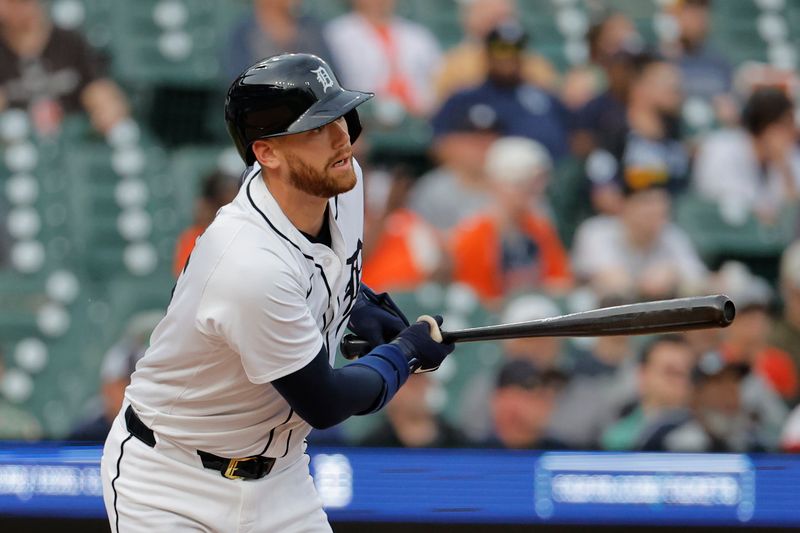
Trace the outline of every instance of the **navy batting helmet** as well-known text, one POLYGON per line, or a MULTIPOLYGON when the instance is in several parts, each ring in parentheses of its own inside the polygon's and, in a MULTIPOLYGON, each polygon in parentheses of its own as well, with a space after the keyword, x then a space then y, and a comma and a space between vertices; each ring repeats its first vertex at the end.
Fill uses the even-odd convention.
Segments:
POLYGON ((256 140, 308 131, 328 124, 343 116, 347 121, 351 143, 357 139, 362 130, 356 107, 371 98, 373 94, 343 89, 328 64, 319 57, 309 54, 283 54, 260 61, 243 72, 229 87, 225 104, 225 118, 228 130, 240 155, 249 166, 256 160, 251 147, 256 140))

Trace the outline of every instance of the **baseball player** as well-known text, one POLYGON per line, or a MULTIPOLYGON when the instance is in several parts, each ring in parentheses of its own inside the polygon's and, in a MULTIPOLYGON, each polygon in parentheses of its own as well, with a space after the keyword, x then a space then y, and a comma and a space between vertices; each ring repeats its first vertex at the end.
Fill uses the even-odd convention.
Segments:
POLYGON ((165 316, 152 335, 150 347, 136 367, 121 410, 106 441, 102 461, 103 492, 112 532, 210 531, 270 532, 331 531, 309 473, 305 439, 312 427, 326 428, 355 415, 379 411, 413 372, 436 369, 454 346, 441 343, 441 318, 423 317, 411 326, 386 294, 377 295, 360 283, 363 218, 363 177, 350 147, 362 131, 356 107, 373 95, 342 89, 330 67, 315 55, 287 54, 269 58, 247 69, 231 84, 224 107, 227 126, 237 148, 249 167, 237 197, 222 209, 198 241, 180 277, 165 316), (346 326, 373 346, 371 353, 341 368, 331 367, 346 326))

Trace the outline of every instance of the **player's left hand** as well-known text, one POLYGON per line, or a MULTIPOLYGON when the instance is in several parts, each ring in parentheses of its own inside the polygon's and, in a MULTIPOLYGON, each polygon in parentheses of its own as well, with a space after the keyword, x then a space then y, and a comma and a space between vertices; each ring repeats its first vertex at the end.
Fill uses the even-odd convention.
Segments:
POLYGON ((387 293, 377 294, 362 283, 360 292, 351 312, 347 327, 359 337, 369 343, 370 350, 379 345, 387 343, 394 339, 399 333, 410 325, 406 317, 387 293))
POLYGON ((432 317, 428 315, 420 316, 416 323, 403 331, 392 343, 399 347, 409 360, 409 367, 415 373, 431 372, 437 369, 448 355, 454 351, 455 346, 452 342, 444 343, 443 335, 440 328, 443 322, 443 317, 439 315, 432 317))

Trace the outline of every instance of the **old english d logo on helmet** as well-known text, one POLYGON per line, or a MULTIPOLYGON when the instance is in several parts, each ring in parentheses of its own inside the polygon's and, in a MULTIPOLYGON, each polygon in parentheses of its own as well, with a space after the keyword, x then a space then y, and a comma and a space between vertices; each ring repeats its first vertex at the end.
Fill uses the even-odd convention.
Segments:
POLYGON ((321 84, 323 88, 323 92, 327 92, 327 88, 333 87, 333 82, 328 72, 324 67, 321 66, 317 69, 311 72, 317 75, 317 81, 321 84))
POLYGON ((226 125, 239 153, 249 166, 256 161, 250 146, 256 140, 313 130, 343 116, 347 121, 351 142, 355 142, 362 130, 356 107, 371 98, 373 94, 343 89, 327 63, 315 55, 307 54, 283 54, 266 59, 248 68, 234 80, 228 91, 225 106, 226 125))

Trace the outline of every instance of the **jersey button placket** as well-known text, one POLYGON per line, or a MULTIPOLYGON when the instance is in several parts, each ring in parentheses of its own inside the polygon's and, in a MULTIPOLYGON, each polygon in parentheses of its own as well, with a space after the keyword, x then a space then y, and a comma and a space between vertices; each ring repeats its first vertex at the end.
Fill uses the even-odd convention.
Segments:
POLYGON ((337 257, 330 252, 328 252, 322 257, 321 262, 327 278, 331 282, 332 295, 330 303, 331 318, 335 317, 338 310, 339 305, 337 301, 338 291, 340 286, 341 264, 337 257))

